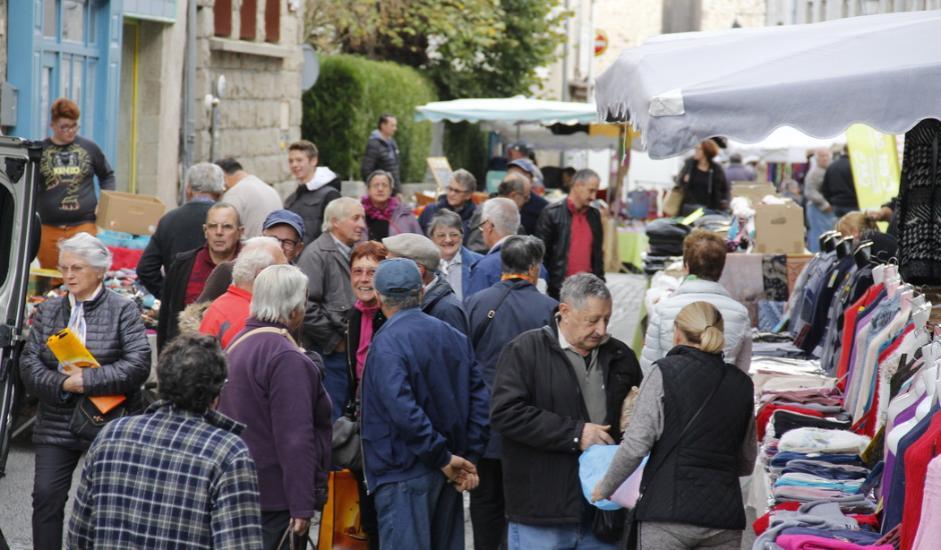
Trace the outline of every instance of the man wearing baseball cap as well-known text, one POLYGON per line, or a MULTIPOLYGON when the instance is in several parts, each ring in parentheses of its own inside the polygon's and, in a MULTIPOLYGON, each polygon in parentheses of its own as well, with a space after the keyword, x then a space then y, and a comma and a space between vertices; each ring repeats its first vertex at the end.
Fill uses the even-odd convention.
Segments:
POLYGON ((383 315, 388 319, 373 339, 364 370, 362 392, 362 438, 365 474, 370 494, 374 495, 379 522, 380 542, 383 548, 437 549, 458 550, 464 548, 462 492, 474 489, 478 483, 475 461, 481 456, 487 437, 488 393, 468 338, 445 323, 422 313, 420 307, 424 291, 420 272, 414 261, 402 258, 381 261, 376 271, 374 281, 383 315))
POLYGON ((294 212, 286 209, 280 209, 270 213, 264 221, 262 227, 262 236, 277 238, 289 263, 294 264, 304 248, 305 225, 302 218, 294 212))

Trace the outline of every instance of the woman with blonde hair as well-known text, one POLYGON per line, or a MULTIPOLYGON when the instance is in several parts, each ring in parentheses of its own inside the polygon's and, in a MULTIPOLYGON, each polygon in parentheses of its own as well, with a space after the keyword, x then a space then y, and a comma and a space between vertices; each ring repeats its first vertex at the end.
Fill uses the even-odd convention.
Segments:
POLYGON ((753 417, 753 385, 747 374, 724 361, 722 353, 724 345, 723 320, 718 310, 710 303, 699 301, 685 306, 676 317, 673 348, 644 378, 633 416, 618 450, 605 476, 593 491, 593 501, 608 498, 638 466, 645 455, 650 454, 641 482, 641 495, 634 509, 634 518, 640 524, 639 538, 640 548, 655 548, 659 550, 681 550, 698 548, 739 549, 745 522, 745 514, 738 477, 752 473, 757 449, 753 417))

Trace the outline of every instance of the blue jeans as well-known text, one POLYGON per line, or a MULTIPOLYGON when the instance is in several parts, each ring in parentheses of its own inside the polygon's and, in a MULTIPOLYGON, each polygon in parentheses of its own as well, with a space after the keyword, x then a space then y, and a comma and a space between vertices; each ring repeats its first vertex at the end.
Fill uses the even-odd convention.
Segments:
POLYGON ((619 546, 601 542, 592 534, 590 525, 584 522, 580 525, 548 526, 534 526, 510 522, 508 526, 508 550, 614 550, 619 546))
POLYGON ((812 203, 808 203, 805 208, 807 219, 808 228, 807 237, 807 247, 810 252, 820 252, 819 239, 820 235, 828 231, 833 229, 837 219, 833 212, 825 213, 812 203))
POLYGON ((375 504, 378 516, 381 548, 425 550, 464 550, 463 517, 463 501, 460 493, 450 486, 442 473, 436 471, 410 480, 382 485, 375 491, 375 504))
POLYGON ((335 421, 342 413, 347 400, 347 394, 349 385, 348 376, 348 369, 347 354, 344 352, 334 352, 329 354, 322 354, 325 368, 325 374, 323 382, 325 388, 332 402, 332 421, 335 421))

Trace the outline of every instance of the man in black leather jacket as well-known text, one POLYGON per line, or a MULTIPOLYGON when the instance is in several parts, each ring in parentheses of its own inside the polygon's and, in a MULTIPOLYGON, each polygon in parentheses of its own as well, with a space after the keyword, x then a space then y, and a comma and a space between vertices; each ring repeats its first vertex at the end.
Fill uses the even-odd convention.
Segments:
POLYGON ((582 272, 590 272, 604 280, 603 231, 600 212, 590 205, 596 196, 600 181, 598 174, 589 168, 578 171, 573 178, 571 191, 566 199, 547 206, 542 212, 537 223, 535 235, 544 241, 546 248, 544 264, 549 273, 548 294, 558 300, 562 282, 566 277, 582 272))

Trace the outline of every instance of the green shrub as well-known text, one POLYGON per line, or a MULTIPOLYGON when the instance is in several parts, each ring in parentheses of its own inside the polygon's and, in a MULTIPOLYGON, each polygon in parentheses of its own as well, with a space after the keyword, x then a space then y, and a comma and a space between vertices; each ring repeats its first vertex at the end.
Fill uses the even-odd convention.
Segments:
POLYGON ((478 188, 482 188, 485 183, 486 167, 488 162, 487 151, 487 134, 481 130, 479 124, 464 122, 453 123, 445 122, 443 149, 453 169, 463 168, 471 172, 477 178, 478 188))
POLYGON ((392 113, 398 118, 398 130, 395 139, 400 149, 400 169, 403 182, 419 182, 423 179, 431 143, 431 123, 414 121, 415 107, 436 100, 434 88, 428 79, 412 68, 390 62, 379 62, 351 55, 334 55, 321 58, 320 76, 315 86, 303 95, 303 116, 301 130, 303 138, 313 141, 318 147, 322 165, 329 167, 346 179, 360 180, 360 164, 369 135, 376 127, 380 113, 392 113))

